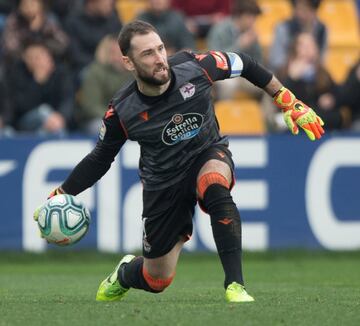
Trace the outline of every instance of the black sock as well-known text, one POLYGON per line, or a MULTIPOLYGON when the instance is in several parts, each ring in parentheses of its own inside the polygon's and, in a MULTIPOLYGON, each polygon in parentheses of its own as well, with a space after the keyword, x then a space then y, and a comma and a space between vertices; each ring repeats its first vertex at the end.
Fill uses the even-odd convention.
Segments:
POLYGON ((146 281, 143 275, 143 270, 142 272, 144 259, 142 256, 138 256, 129 263, 122 265, 118 273, 118 279, 121 285, 126 288, 132 288, 141 289, 150 292, 156 293, 161 292, 151 288, 146 281))
POLYGON ((225 274, 225 279, 224 283, 225 289, 231 282, 236 282, 244 285, 242 272, 241 251, 241 224, 240 215, 236 206, 231 196, 229 189, 219 184, 213 184, 206 189, 204 196, 203 203, 210 216, 213 234, 217 249, 225 274))

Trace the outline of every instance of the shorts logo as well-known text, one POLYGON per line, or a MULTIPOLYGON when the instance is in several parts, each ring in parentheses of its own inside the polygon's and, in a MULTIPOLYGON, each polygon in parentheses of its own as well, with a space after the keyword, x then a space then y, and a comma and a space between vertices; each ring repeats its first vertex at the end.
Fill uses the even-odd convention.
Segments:
POLYGON ((99 138, 100 140, 104 140, 104 139, 106 132, 106 127, 104 122, 103 120, 99 129, 99 138))
POLYGON ((184 100, 193 96, 195 92, 195 85, 192 84, 192 83, 188 83, 184 85, 179 89, 182 96, 184 100))
POLYGON ((162 134, 162 141, 167 145, 174 145, 181 141, 187 140, 193 138, 199 133, 203 123, 203 115, 196 113, 188 113, 183 115, 179 114, 175 114, 170 121, 165 127, 162 134))
POLYGON ((151 250, 151 246, 145 237, 144 239, 143 237, 143 247, 144 251, 149 253, 151 250))
POLYGON ((148 241, 147 239, 146 228, 145 229, 146 225, 146 220, 149 218, 145 217, 144 217, 142 221, 143 223, 143 247, 144 251, 149 252, 151 251, 151 246, 148 241))

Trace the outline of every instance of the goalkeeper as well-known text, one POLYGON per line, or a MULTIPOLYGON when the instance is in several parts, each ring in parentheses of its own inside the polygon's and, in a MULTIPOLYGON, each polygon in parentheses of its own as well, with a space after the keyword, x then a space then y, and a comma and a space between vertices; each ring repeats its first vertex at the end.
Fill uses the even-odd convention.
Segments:
POLYGON ((137 141, 141 148, 139 173, 143 186, 143 256, 126 255, 107 278, 101 283, 96 296, 97 301, 121 300, 130 288, 140 289, 155 293, 162 292, 173 280, 179 255, 184 244, 192 235, 192 219, 197 201, 209 215, 214 239, 225 276, 224 281, 225 297, 228 302, 249 302, 254 300, 244 287, 241 256, 241 222, 239 213, 230 193, 234 180, 234 166, 228 146, 228 138, 220 135, 211 97, 212 82, 223 79, 241 77, 246 79, 272 96, 276 105, 283 111, 285 122, 293 134, 298 134, 301 128, 311 140, 320 139, 324 133, 322 120, 313 110, 296 98, 292 92, 284 87, 271 73, 246 54, 215 51, 199 54, 181 52, 168 59, 164 45, 154 27, 142 21, 134 21, 124 26, 118 39, 125 66, 135 76, 135 81, 119 90, 110 102, 108 110, 104 116, 96 146, 74 169, 62 185, 51 194, 67 193, 75 195, 90 187, 108 171, 112 162, 127 139, 137 141))

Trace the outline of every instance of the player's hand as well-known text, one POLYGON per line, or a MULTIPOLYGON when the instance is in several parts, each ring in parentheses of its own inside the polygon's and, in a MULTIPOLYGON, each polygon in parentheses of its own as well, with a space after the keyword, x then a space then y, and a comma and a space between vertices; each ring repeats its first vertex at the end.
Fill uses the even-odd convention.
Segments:
POLYGON ((299 132, 299 127, 303 129, 309 138, 311 140, 320 139, 325 132, 322 127, 324 123, 320 117, 312 109, 302 102, 296 98, 294 94, 286 88, 282 87, 274 96, 274 102, 279 108, 283 110, 284 118, 286 124, 292 133, 296 136, 299 132))
POLYGON ((40 206, 36 208, 33 214, 33 218, 37 223, 39 216, 39 214, 43 206, 44 205, 40 205, 40 206))
MULTIPOLYGON (((38 206, 35 210, 33 214, 33 219, 36 221, 34 222, 38 222, 39 214, 41 210, 43 207, 43 205, 39 205, 41 206, 38 206)), ((48 244, 49 242, 49 241, 45 239, 44 235, 39 231, 39 236, 47 241, 48 244)))
POLYGON ((65 191, 60 187, 55 188, 48 196, 47 199, 49 199, 57 195, 64 194, 65 194, 65 191))

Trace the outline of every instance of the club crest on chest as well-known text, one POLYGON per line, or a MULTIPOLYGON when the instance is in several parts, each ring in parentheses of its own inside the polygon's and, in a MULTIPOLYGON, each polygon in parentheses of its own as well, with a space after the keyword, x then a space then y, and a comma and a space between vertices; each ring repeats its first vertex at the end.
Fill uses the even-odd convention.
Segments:
POLYGON ((191 83, 187 83, 185 84, 179 88, 179 90, 184 100, 193 96, 195 92, 195 85, 191 83))

